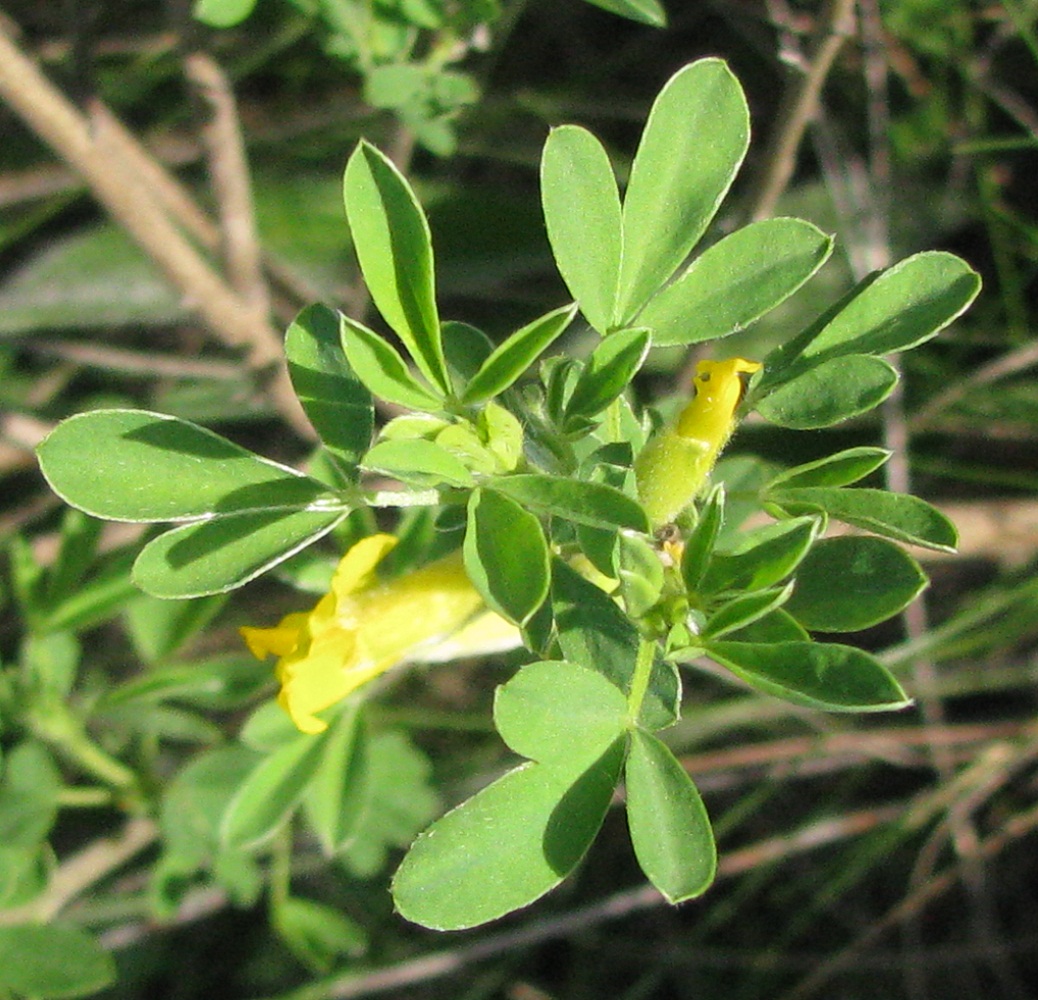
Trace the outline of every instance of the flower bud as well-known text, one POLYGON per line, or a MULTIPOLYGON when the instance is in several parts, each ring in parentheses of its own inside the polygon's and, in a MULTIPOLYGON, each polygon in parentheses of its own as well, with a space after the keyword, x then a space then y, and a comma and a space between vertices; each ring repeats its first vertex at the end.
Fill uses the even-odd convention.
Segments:
POLYGON ((703 487, 719 455, 727 443, 736 425, 735 415, 743 393, 742 373, 750 374, 760 369, 761 364, 740 358, 698 362, 694 379, 695 395, 682 411, 674 425, 663 430, 649 441, 636 460, 635 470, 640 500, 651 522, 659 526, 670 522, 693 500, 703 487))

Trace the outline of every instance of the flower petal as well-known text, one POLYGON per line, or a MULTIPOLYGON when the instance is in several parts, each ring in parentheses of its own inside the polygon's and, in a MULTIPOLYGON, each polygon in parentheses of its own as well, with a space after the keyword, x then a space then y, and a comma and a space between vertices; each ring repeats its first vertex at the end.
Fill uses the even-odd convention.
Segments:
POLYGON ((277 667, 278 677, 282 685, 278 700, 300 730, 306 733, 316 733, 324 730, 327 725, 314 714, 335 704, 370 677, 357 678, 355 657, 358 650, 354 632, 333 628, 309 642, 305 650, 280 660, 277 667))
POLYGON ((332 582, 332 592, 340 599, 369 587, 374 581, 374 571, 379 562, 394 548, 398 541, 395 537, 385 534, 376 534, 363 539, 350 548, 341 560, 335 572, 332 582))
POLYGON ((271 654, 281 657, 290 654, 295 648, 310 615, 306 613, 295 613, 284 617, 278 625, 272 628, 240 627, 239 631, 253 655, 260 660, 271 654))

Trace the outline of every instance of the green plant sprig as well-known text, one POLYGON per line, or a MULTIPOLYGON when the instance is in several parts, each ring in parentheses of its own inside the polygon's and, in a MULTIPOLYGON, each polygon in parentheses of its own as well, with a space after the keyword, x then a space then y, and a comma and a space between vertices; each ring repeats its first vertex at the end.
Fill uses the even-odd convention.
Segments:
MULTIPOLYGON (((809 632, 852 633, 896 614, 920 592, 927 579, 898 542, 950 551, 956 535, 948 520, 920 499, 856 485, 889 457, 880 448, 856 447, 760 480, 738 506, 725 497, 725 470, 713 464, 744 413, 752 409, 775 426, 806 431, 831 426, 873 409, 892 391, 898 375, 885 356, 922 344, 955 319, 978 293, 979 278, 964 262, 948 253, 920 253, 862 281, 817 321, 761 359, 708 362, 686 414, 654 435, 626 393, 653 347, 710 343, 744 328, 791 296, 829 257, 833 240, 806 221, 780 218, 748 225, 692 256, 736 175, 750 139, 744 92, 723 61, 706 58, 676 72, 653 104, 622 199, 605 150, 590 132, 572 125, 553 130, 545 145, 540 179, 548 237, 573 301, 534 319, 495 345, 481 330, 439 317, 432 237, 424 212, 406 179, 377 148, 361 141, 343 176, 346 214, 371 299, 403 350, 366 325, 319 304, 304 310, 287 333, 286 354, 293 385, 337 474, 333 483, 259 457, 194 424, 142 410, 106 410, 63 421, 39 449, 42 470, 58 495, 98 518, 176 524, 143 547, 133 570, 138 586, 159 597, 213 596, 241 586, 337 529, 353 511, 371 506, 452 510, 461 557, 379 584, 374 560, 359 574, 352 549, 318 608, 264 633, 262 648, 277 653, 282 684, 305 684, 309 645, 333 642, 346 663, 367 664, 358 644, 378 645, 377 620, 353 629, 345 609, 404 616, 441 585, 480 599, 536 657, 497 691, 493 718, 503 741, 525 761, 431 825, 412 845, 393 882, 396 905, 407 918, 437 929, 474 926, 532 902, 572 872, 590 845, 621 781, 636 855, 651 882, 672 902, 694 897, 708 888, 717 865, 709 818, 695 785, 656 734, 695 707, 682 705, 678 663, 705 655, 763 694, 828 712, 884 711, 910 703, 897 681, 873 656, 849 644, 812 641, 809 632), (546 356, 579 312, 602 339, 586 358, 546 356), (375 398, 407 411, 375 433, 375 398), (865 533, 825 538, 829 519, 865 533), (368 489, 373 475, 399 481, 399 489, 368 489), (727 378, 720 411, 709 393, 727 378), (761 521, 744 525, 751 504, 761 521)), ((330 854, 345 850, 378 795, 369 733, 358 708, 371 687, 345 702, 320 704, 310 736, 259 713, 242 736, 254 756, 220 762, 240 781, 217 824, 215 851, 247 882, 248 860, 301 810, 330 854)), ((402 555, 403 567, 424 561, 417 543, 402 555)), ((376 674, 409 653, 394 646, 376 674)))

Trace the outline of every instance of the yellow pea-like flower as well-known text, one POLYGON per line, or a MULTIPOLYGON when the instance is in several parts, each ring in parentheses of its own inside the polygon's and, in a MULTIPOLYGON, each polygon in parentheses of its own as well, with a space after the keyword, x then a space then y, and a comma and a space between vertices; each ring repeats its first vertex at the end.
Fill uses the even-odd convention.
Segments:
POLYGON ((672 521, 698 494, 736 426, 735 414, 743 394, 742 374, 750 374, 760 369, 761 364, 740 358, 718 361, 700 361, 694 379, 695 395, 682 411, 675 424, 656 435, 639 454, 635 467, 639 496, 652 524, 661 525, 672 521))
POLYGON ((465 573, 461 553, 455 553, 384 584, 374 575, 377 565, 395 545, 398 539, 381 533, 361 540, 343 556, 334 575, 330 590, 310 612, 290 614, 272 628, 245 627, 239 630, 256 658, 277 655, 276 675, 281 685, 278 701, 303 733, 320 733, 328 725, 316 715, 395 665, 404 661, 433 660, 513 647, 519 643, 518 630, 487 609, 465 573))

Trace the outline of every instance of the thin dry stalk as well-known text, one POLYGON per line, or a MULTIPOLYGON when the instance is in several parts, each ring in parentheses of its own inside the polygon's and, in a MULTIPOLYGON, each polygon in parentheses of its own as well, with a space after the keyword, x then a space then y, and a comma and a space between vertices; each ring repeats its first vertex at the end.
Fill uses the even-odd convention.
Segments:
POLYGON ((210 113, 201 133, 206 149, 210 175, 219 213, 223 257, 230 284, 259 316, 265 316, 269 309, 269 294, 262 272, 260 247, 256 225, 249 170, 233 89, 222 68, 212 56, 201 50, 187 55, 184 61, 186 75, 210 113))
POLYGON ((853 32, 854 16, 854 0, 828 0, 819 17, 815 37, 803 62, 804 68, 791 69, 779 107, 779 112, 771 133, 755 188, 756 195, 748 214, 752 221, 767 219, 773 214, 778 200, 787 187, 795 168, 797 153, 806 130, 816 113, 820 94, 840 48, 853 32))
POLYGON ((110 127, 110 116, 93 114, 88 119, 79 113, 14 42, 4 24, 0 23, 0 95, 37 135, 82 176, 93 194, 115 219, 150 256, 212 330, 226 344, 244 351, 249 367, 261 378, 269 379, 268 389, 279 411, 300 434, 312 439, 313 432, 298 404, 281 361, 281 338, 268 323, 258 321, 246 303, 226 285, 170 218, 120 152, 122 146, 110 127))

